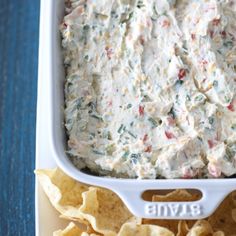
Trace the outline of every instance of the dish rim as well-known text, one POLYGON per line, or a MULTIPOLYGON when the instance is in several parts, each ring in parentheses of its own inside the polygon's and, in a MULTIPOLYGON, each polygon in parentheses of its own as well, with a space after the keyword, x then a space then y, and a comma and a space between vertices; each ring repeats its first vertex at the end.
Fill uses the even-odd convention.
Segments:
POLYGON ((212 213, 228 193, 236 189, 236 179, 231 178, 217 179, 124 179, 107 177, 95 176, 84 173, 75 167, 65 153, 65 131, 62 122, 64 115, 62 111, 62 104, 64 101, 64 81, 63 66, 61 54, 60 37, 58 27, 63 15, 62 16, 64 0, 55 1, 53 0, 41 0, 41 4, 48 7, 47 11, 41 7, 41 11, 45 11, 40 16, 40 29, 44 27, 44 30, 40 30, 40 44, 43 37, 41 34, 44 33, 44 49, 48 52, 43 54, 47 59, 43 58, 39 56, 39 66, 45 65, 41 70, 45 69, 43 77, 39 72, 37 111, 37 126, 36 155, 40 155, 40 150, 46 149, 47 154, 53 157, 57 164, 63 171, 76 180, 89 184, 111 189, 118 194, 128 207, 135 215, 147 218, 188 219, 204 218, 212 213), (194 203, 184 202, 157 203, 147 202, 141 199, 141 195, 144 191, 152 189, 197 189, 201 191, 203 195, 202 199, 194 203), (170 206, 168 204, 185 206, 189 207, 198 205, 202 210, 201 214, 195 215, 189 210, 189 216, 174 215, 170 212, 167 214, 150 214, 149 209, 161 206, 167 207, 170 206), (46 142, 48 143, 47 148, 41 145, 46 142), (44 132, 40 131, 41 128, 44 127, 44 132), (45 18, 47 25, 45 26, 45 18), (209 199, 211 197, 214 199, 209 199))

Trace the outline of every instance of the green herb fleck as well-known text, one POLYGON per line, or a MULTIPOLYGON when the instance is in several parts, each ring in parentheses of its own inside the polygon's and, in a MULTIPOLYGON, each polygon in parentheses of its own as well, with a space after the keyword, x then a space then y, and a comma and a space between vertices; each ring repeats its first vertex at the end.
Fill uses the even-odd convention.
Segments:
POLYGON ((145 7, 145 5, 142 0, 139 0, 137 4, 137 7, 140 8, 145 7))
POLYGON ((224 98, 226 103, 228 103, 232 100, 227 96, 225 95, 224 98))
POLYGON ((110 131, 108 131, 107 137, 108 135, 108 140, 112 140, 112 136, 110 131))
POLYGON ((116 14, 116 11, 112 10, 111 13, 112 16, 116 14))
POLYGON ((133 16, 133 12, 131 12, 128 17, 127 21, 129 21, 133 16))
POLYGON ((78 99, 77 98, 76 105, 77 109, 81 109, 82 105, 83 101, 84 103, 84 98, 82 97, 78 99))
POLYGON ((130 109, 132 106, 132 104, 128 104, 127 107, 127 109, 130 109))
POLYGON ((130 131, 128 131, 128 134, 132 136, 132 137, 136 139, 138 137, 130 131))
POLYGON ((133 164, 137 164, 138 160, 138 159, 140 156, 140 154, 136 154, 135 153, 131 154, 131 160, 133 164))
POLYGON ((120 133, 121 133, 124 127, 124 125, 122 123, 117 132, 120 133))
POLYGON ((83 26, 83 30, 86 31, 88 31, 90 28, 90 26, 86 24, 86 25, 83 26))
POLYGON ((128 155, 129 157, 130 152, 129 151, 125 151, 125 152, 122 157, 123 158, 127 159, 128 155))
POLYGON ((154 128, 158 126, 158 124, 156 120, 151 117, 149 117, 148 120, 152 125, 152 128, 154 128))
POLYGON ((175 103, 179 105, 180 104, 179 101, 179 94, 177 94, 175 98, 175 103))
POLYGON ((94 139, 95 137, 95 133, 90 133, 89 136, 90 140, 94 139))
POLYGON ((108 155, 112 155, 115 150, 116 149, 115 144, 111 144, 106 147, 106 151, 108 155))
POLYGON ((191 99, 189 95, 186 95, 186 97, 187 101, 191 101, 191 99))
POLYGON ((94 102, 89 102, 87 105, 90 107, 91 111, 95 111, 96 109, 96 103, 94 102))
POLYGON ((81 126, 79 128, 80 131, 85 131, 87 127, 87 123, 83 124, 81 124, 81 126))
POLYGON ((203 141, 201 137, 199 136, 197 136, 197 138, 201 143, 203 141))
POLYGON ((133 12, 130 12, 128 16, 128 17, 121 21, 122 24, 127 22, 130 21, 133 16, 133 12))
POLYGON ((231 41, 226 41, 228 42, 224 42, 223 45, 223 46, 232 48, 233 46, 233 42, 231 41))
POLYGON ((85 55, 84 58, 85 61, 89 61, 89 56, 87 55, 85 55))
POLYGON ((236 131, 236 123, 232 125, 231 128, 232 129, 236 131))
POLYGON ((93 148, 92 152, 98 155, 105 155, 105 153, 101 151, 94 149, 93 148))
POLYGON ((154 21, 156 21, 158 18, 158 16, 154 14, 151 16, 151 20, 154 21))
POLYGON ((179 78, 176 82, 176 85, 181 85, 185 82, 183 80, 179 80, 179 78))
POLYGON ((194 100, 199 102, 204 100, 204 96, 200 94, 201 95, 196 96, 194 100))
POLYGON ((218 86, 218 81, 214 80, 213 82, 213 86, 216 87, 218 86))
POLYGON ((214 118, 213 117, 209 117, 208 120, 210 124, 213 124, 214 122, 214 118))
POLYGON ((93 118, 94 118, 98 120, 103 121, 103 118, 100 116, 96 114, 93 114, 89 115, 93 118))
POLYGON ((231 162, 232 160, 232 156, 229 156, 229 152, 228 154, 227 152, 227 149, 226 152, 227 153, 226 155, 224 155, 223 159, 227 160, 225 161, 231 162))
POLYGON ((140 155, 141 154, 137 154, 133 153, 131 154, 131 158, 133 158, 137 159, 140 155))
POLYGON ((174 107, 172 106, 168 114, 169 115, 171 115, 174 120, 176 117, 174 110, 174 107))

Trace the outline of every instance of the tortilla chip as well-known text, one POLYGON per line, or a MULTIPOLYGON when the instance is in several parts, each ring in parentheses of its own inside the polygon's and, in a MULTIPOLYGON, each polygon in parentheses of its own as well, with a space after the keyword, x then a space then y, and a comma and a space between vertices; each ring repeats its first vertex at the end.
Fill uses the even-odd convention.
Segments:
POLYGON ((77 225, 72 222, 70 222, 68 226, 63 230, 59 230, 54 232, 53 235, 54 236, 81 236, 83 232, 77 225))
POLYGON ((233 201, 234 206, 236 206, 236 191, 235 191, 231 193, 232 203, 233 201))
POLYGON ((188 232, 188 229, 192 227, 196 221, 194 220, 186 220, 182 221, 178 220, 171 220, 153 219, 143 219, 142 222, 142 224, 146 224, 155 225, 162 227, 167 228, 171 231, 178 236, 185 236, 184 232, 188 232))
POLYGON ((90 227, 90 223, 83 219, 82 220, 82 216, 81 218, 75 217, 70 217, 68 213, 68 215, 64 215, 62 213, 59 217, 59 218, 71 221, 75 221, 80 223, 83 224, 84 227, 90 227))
POLYGON ((189 231, 189 228, 187 222, 185 220, 181 220, 180 222, 179 220, 178 227, 178 231, 176 235, 177 236, 186 236, 189 231))
POLYGON ((53 235, 54 236, 101 236, 98 234, 86 232, 83 231, 85 230, 83 230, 73 222, 70 222, 68 226, 63 230, 59 230, 54 232, 53 235))
POLYGON ((142 224, 147 225, 154 225, 162 227, 167 228, 171 231, 176 234, 178 232, 178 228, 179 220, 170 220, 154 219, 143 219, 142 222, 142 224))
MULTIPOLYGON (((235 191, 231 193, 231 197, 233 205, 236 207, 236 191, 235 191)), ((236 222, 236 208, 233 208, 231 214, 233 221, 236 222)), ((234 235, 236 236, 236 231, 235 229, 235 234, 234 235)))
POLYGON ((89 191, 82 193, 83 200, 83 204, 80 209, 81 214, 86 220, 90 222, 94 230, 105 235, 116 235, 119 231, 121 226, 132 217, 132 215, 117 195, 111 191, 101 188, 89 187, 89 191))
POLYGON ((83 202, 82 193, 88 190, 88 186, 84 184, 78 182, 71 178, 65 174, 58 168, 54 169, 48 170, 36 170, 35 172, 38 178, 40 183, 53 206, 62 214, 64 218, 71 219, 82 219, 81 214, 79 210, 83 202))
POLYGON ((125 223, 129 223, 142 224, 142 218, 136 217, 137 216, 132 216, 132 217, 128 219, 125 223))
POLYGON ((224 236, 223 232, 219 232, 214 233, 212 228, 208 221, 204 220, 201 220, 197 221, 187 235, 188 236, 213 236, 213 235, 215 236, 216 234, 217 233, 217 235, 221 235, 224 236))
POLYGON ((152 197, 152 201, 154 202, 158 201, 163 202, 180 201, 195 201, 199 199, 199 194, 195 193, 191 193, 186 190, 178 189, 176 190, 171 192, 166 195, 155 195, 152 197))
POLYGON ((231 215, 232 215, 232 219, 236 222, 236 207, 234 210, 233 208, 231 215))
MULTIPOLYGON (((224 232, 220 231, 213 233, 213 236, 226 236, 224 232)), ((235 235, 230 235, 233 236, 235 235)))
POLYGON ((131 235, 140 236, 174 236, 174 233, 173 233, 167 229, 159 226, 153 225, 140 225, 133 223, 125 223, 121 228, 119 233, 118 236, 133 236, 131 235))
POLYGON ((236 233, 236 221, 233 220, 232 213, 232 209, 234 205, 232 194, 226 197, 226 198, 220 205, 217 209, 208 219, 209 222, 213 229, 213 230, 218 231, 222 231, 226 234, 224 235, 231 235, 236 233))
POLYGON ((83 236, 101 236, 101 234, 97 234, 93 233, 91 234, 84 232, 80 235, 83 236))

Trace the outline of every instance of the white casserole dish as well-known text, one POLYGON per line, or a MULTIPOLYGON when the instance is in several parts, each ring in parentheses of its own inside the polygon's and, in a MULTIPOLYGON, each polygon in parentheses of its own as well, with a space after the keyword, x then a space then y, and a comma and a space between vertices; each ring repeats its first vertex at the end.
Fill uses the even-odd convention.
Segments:
POLYGON ((64 0, 41 0, 41 11, 42 9, 40 22, 41 26, 40 35, 40 45, 44 45, 40 47, 39 58, 39 70, 37 116, 37 156, 52 157, 55 159, 59 167, 69 175, 77 180, 88 184, 101 186, 112 190, 117 193, 134 215, 145 218, 185 219, 194 219, 205 218, 211 214, 225 197, 227 194, 236 189, 236 179, 197 179, 193 180, 173 179, 147 180, 125 179, 119 179, 93 176, 78 170, 70 161, 65 153, 66 145, 66 140, 65 131, 63 125, 63 105, 64 99, 63 95, 64 87, 64 73, 62 59, 60 41, 61 43, 58 27, 64 15, 64 0), (141 197, 142 193, 147 190, 166 189, 164 190, 179 189, 199 189, 202 193, 202 198, 195 202, 150 202, 144 201, 141 197))

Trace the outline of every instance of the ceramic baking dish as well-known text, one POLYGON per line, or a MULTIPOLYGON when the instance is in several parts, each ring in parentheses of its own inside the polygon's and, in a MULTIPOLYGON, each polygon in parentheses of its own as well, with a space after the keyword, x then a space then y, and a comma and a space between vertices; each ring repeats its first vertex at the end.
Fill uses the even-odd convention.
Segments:
POLYGON ((63 106, 64 99, 63 95, 65 74, 64 75, 60 43, 60 36, 58 28, 59 24, 62 20, 64 13, 64 0, 41 0, 41 3, 44 7, 44 13, 40 20, 41 26, 40 45, 43 40, 43 57, 40 53, 39 61, 41 74, 39 70, 37 120, 37 155, 44 155, 44 159, 48 156, 53 157, 56 161, 59 167, 69 175, 77 180, 88 184, 100 186, 110 189, 118 194, 133 214, 140 217, 149 218, 182 219, 197 219, 209 216, 216 208, 228 193, 236 189, 236 179, 231 178, 223 179, 194 179, 196 180, 176 179, 139 180, 133 179, 122 179, 103 177, 99 177, 82 172, 72 165, 65 153, 66 147, 66 139, 65 130, 63 126, 63 106), (141 196, 144 191, 149 190, 162 190, 181 189, 199 189, 202 193, 202 198, 194 202, 150 202, 143 200, 141 196))

